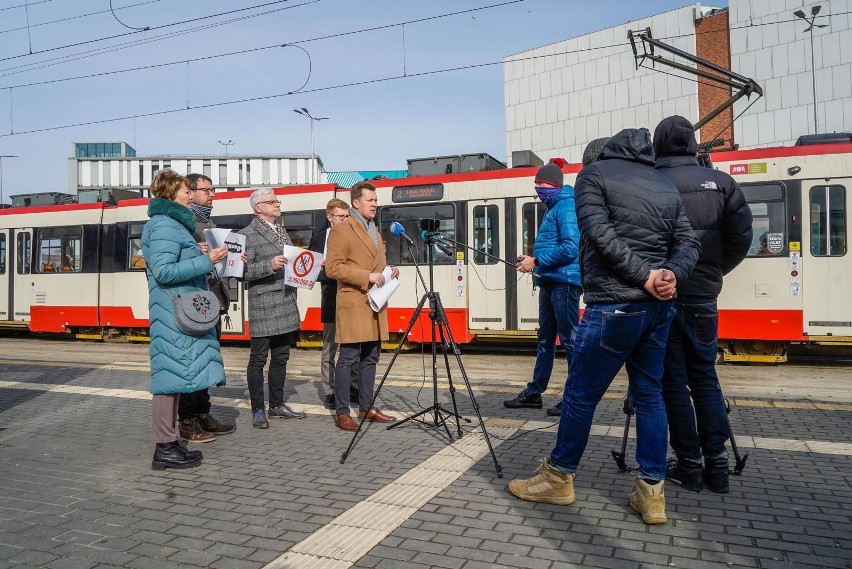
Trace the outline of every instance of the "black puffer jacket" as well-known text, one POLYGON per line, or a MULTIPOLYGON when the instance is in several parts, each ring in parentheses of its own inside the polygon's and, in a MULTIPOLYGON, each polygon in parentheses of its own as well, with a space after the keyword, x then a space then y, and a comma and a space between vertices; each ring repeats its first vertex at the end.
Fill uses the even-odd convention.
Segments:
POLYGON ((581 232, 581 262, 585 303, 624 302, 647 302, 655 299, 642 288, 651 269, 666 268, 673 271, 679 283, 691 272, 699 256, 700 245, 689 223, 677 189, 669 180, 654 169, 654 151, 649 131, 645 129, 625 129, 612 137, 602 150, 598 160, 583 168, 576 181, 575 194, 578 222, 581 232))
POLYGON ((673 182, 680 192, 690 222, 702 245, 702 251, 695 269, 685 281, 677 281, 678 299, 715 299, 722 290, 723 275, 731 271, 745 258, 752 241, 752 215, 741 189, 731 176, 720 171, 700 166, 695 156, 697 147, 691 123, 683 117, 673 116, 665 119, 659 124, 654 133, 654 145, 657 157, 656 168, 673 182))

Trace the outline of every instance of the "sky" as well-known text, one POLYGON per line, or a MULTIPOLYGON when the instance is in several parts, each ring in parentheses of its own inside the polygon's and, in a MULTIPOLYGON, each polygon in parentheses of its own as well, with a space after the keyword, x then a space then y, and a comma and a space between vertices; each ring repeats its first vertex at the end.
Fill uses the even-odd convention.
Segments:
POLYGON ((309 154, 311 150, 310 120, 292 111, 305 106, 313 115, 329 118, 315 123, 315 149, 327 170, 400 170, 410 158, 485 152, 506 162, 502 58, 520 52, 694 3, 684 0, 606 0, 595 2, 563 0, 447 0, 113 0, 114 18, 107 0, 0 0, 0 154, 19 157, 1 159, 3 196, 42 191, 68 192, 68 164, 72 142, 129 142, 140 155, 225 154, 221 142, 233 141, 229 154, 309 154), (174 62, 179 64, 38 85, 30 84, 174 62), (170 111, 176 112, 59 129, 54 127, 170 111), (434 17, 488 6, 495 7, 439 18, 434 17), (216 105, 225 102, 260 98, 249 103, 216 105), (224 57, 210 57, 245 50, 255 51, 224 57), (440 72, 468 65, 470 69, 440 72), (231 14, 207 17, 248 8, 231 14))

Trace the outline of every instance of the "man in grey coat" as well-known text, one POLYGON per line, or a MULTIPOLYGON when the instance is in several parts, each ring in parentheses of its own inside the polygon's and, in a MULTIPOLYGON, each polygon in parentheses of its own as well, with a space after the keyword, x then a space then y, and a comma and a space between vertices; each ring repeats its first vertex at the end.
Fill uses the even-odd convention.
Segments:
POLYGON ((283 396, 287 362, 290 354, 290 345, 300 327, 300 318, 296 300, 296 288, 284 285, 286 258, 283 254, 283 246, 293 244, 286 231, 277 221, 281 214, 279 200, 271 188, 255 190, 249 199, 255 218, 240 233, 246 236, 247 260, 245 270, 245 281, 247 285, 249 331, 251 339, 251 351, 247 369, 247 377, 252 409, 252 425, 256 428, 269 428, 264 402, 263 370, 269 353, 271 357, 268 375, 269 389, 269 418, 303 418, 307 415, 295 411, 285 404, 283 396))

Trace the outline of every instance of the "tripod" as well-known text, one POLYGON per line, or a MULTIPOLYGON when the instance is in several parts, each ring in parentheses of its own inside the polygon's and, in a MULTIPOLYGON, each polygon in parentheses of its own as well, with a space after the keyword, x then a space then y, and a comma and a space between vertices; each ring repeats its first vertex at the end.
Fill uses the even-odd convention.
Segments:
MULTIPOLYGON (((431 331, 432 376, 433 404, 417 413, 390 425, 386 429, 393 429, 411 421, 415 421, 436 429, 443 427, 451 444, 455 440, 450 430, 450 422, 454 418, 457 437, 463 437, 461 421, 471 423, 470 419, 465 418, 458 414, 454 385, 452 379, 448 352, 452 352, 455 358, 494 464, 498 477, 502 478, 502 468, 498 462, 461 358, 461 352, 453 337, 439 293, 434 292, 433 255, 433 245, 439 238, 439 234, 435 232, 423 234, 428 250, 429 280, 428 288, 416 260, 416 256, 411 243, 407 242, 409 253, 414 260, 418 277, 426 291, 419 302, 383 376, 373 395, 369 408, 372 408, 405 342, 428 302, 431 331), (447 377, 452 404, 452 411, 445 409, 438 397, 438 356, 439 338, 447 373, 447 377)), ((352 450, 367 418, 366 414, 361 420, 346 450, 342 455, 340 463, 344 464, 352 450)))

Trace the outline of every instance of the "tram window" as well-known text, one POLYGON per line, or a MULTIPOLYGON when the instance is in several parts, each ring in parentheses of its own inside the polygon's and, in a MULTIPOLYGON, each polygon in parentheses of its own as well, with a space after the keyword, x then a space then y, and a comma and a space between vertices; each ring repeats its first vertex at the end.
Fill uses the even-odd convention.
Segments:
POLYGON ((522 205, 522 232, 522 253, 528 256, 533 256, 534 252, 534 246, 537 234, 547 209, 543 203, 539 202, 529 202, 522 205))
POLYGON ((5 274, 6 270, 6 234, 0 234, 0 275, 5 274))
POLYGON ((128 255, 128 265, 127 269, 132 270, 144 270, 146 265, 141 244, 142 234, 144 227, 144 223, 134 223, 129 225, 128 238, 129 246, 128 255))
POLYGON ((496 258, 499 254, 499 208, 495 205, 488 205, 484 206, 475 206, 473 212, 473 246, 475 250, 474 257, 474 262, 478 264, 495 264, 498 262, 496 258))
POLYGON ((845 190, 843 186, 817 186, 810 189, 810 251, 813 256, 844 256, 847 251, 847 239, 846 216, 845 190))
POLYGON ((29 233, 19 233, 17 237, 17 274, 30 274, 31 244, 31 237, 29 233))
POLYGON ((64 272, 80 272, 82 268, 82 227, 39 228, 37 236, 38 244, 38 260, 36 266, 36 271, 41 273, 64 272))
POLYGON ((753 257, 765 257, 782 256, 786 254, 788 238, 786 231, 786 210, 783 198, 783 188, 779 185, 746 185, 742 187, 753 217, 753 233, 752 242, 747 255, 753 257))
POLYGON ((306 249, 308 248, 312 236, 315 232, 312 212, 300 212, 298 213, 282 213, 284 226, 294 246, 306 249))
MULTIPOLYGON (((411 206, 393 206, 382 208, 380 216, 380 231, 386 242, 386 250, 387 262, 394 265, 409 265, 414 264, 405 241, 391 235, 390 224, 395 221, 401 224, 405 229, 406 235, 410 237, 415 244, 415 250, 418 256, 417 263, 422 264, 428 263, 428 250, 422 237, 419 225, 419 220, 425 218, 436 219, 440 221, 439 232, 442 236, 455 240, 456 236, 455 217, 455 208, 453 204, 430 204, 411 206)), ((454 264, 456 259, 452 255, 442 252, 438 247, 433 247, 433 264, 454 264)))

